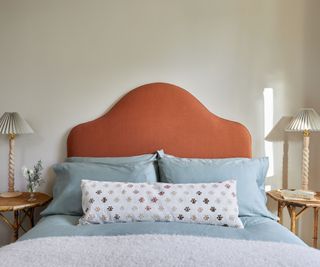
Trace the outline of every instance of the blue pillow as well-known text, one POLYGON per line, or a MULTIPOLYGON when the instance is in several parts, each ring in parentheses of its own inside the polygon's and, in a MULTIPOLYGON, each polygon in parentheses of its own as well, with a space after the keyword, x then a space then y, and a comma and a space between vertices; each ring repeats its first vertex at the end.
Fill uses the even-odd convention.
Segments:
POLYGON ((144 154, 142 155, 133 156, 127 157, 70 157, 66 158, 65 162, 83 162, 100 163, 119 164, 132 163, 136 163, 150 161, 156 161, 157 155, 158 154, 144 154))
POLYGON ((133 182, 141 183, 142 182, 149 182, 153 183, 157 181, 157 177, 156 175, 153 161, 145 161, 147 162, 119 164, 94 163, 82 162, 67 162, 55 165, 53 169, 57 177, 53 190, 53 200, 45 210, 40 214, 43 215, 62 214, 71 215, 76 215, 80 216, 83 215, 81 201, 82 196, 81 192, 80 183, 82 179, 102 181, 133 182))
POLYGON ((201 159, 179 158, 163 154, 160 153, 159 165, 160 179, 161 182, 172 183, 207 183, 225 181, 229 179, 233 179, 237 180, 237 192, 239 208, 239 216, 263 216, 275 219, 275 216, 269 212, 266 206, 266 198, 264 188, 264 182, 268 167, 268 157, 250 159, 246 158, 207 159, 201 159))
POLYGON ((65 162, 79 162, 96 163, 117 164, 117 165, 131 163, 137 163, 148 162, 152 161, 154 169, 156 182, 157 181, 159 181, 159 175, 157 159, 158 157, 158 153, 164 153, 163 152, 163 150, 158 150, 157 153, 153 154, 146 154, 127 157, 70 157, 66 158, 65 162))

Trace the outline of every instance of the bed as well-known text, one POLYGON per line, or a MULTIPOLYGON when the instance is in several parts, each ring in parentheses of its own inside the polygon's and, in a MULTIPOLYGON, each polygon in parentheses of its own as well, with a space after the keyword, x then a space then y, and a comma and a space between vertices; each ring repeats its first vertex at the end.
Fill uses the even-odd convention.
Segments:
MULTIPOLYGON (((53 189, 58 199, 60 190, 65 195, 62 203, 55 199, 36 226, 20 238, 18 242, 0 249, 0 256, 6 266, 99 266, 239 266, 300 266, 304 264, 310 266, 320 266, 320 253, 308 246, 284 227, 277 223, 276 218, 265 210, 260 215, 261 206, 256 212, 241 206, 252 205, 253 200, 249 203, 239 200, 239 215, 241 228, 202 223, 184 223, 179 221, 135 221, 108 223, 91 223, 79 225, 79 219, 83 216, 79 210, 81 200, 70 196, 73 192, 61 178, 56 183, 62 183, 62 187, 53 189)), ((111 168, 116 168, 112 158, 123 157, 134 157, 140 161, 140 155, 151 155, 156 175, 161 175, 161 164, 154 165, 159 155, 155 151, 166 151, 168 161, 189 163, 189 159, 202 159, 195 163, 201 166, 216 159, 228 164, 230 160, 251 161, 251 137, 249 131, 239 123, 223 119, 211 113, 193 96, 185 90, 174 85, 163 83, 152 83, 136 88, 124 96, 104 115, 96 120, 78 125, 71 130, 67 141, 68 158, 65 166, 80 166, 82 171, 77 170, 77 174, 86 172, 90 173, 85 164, 98 164, 100 168, 104 168, 104 158, 111 160, 111 168), (82 158, 91 163, 83 163, 82 158)), ((264 179, 257 187, 259 200, 265 198, 264 179)), ((253 193, 243 184, 243 194, 250 198, 253 193)), ((198 172, 190 178, 190 182, 197 183, 198 172)), ((173 181, 167 180, 172 183, 182 184, 186 181, 173 181)), ((180 171, 188 170, 188 166, 184 165, 180 171)), ((249 176, 248 185, 252 184, 249 176)))

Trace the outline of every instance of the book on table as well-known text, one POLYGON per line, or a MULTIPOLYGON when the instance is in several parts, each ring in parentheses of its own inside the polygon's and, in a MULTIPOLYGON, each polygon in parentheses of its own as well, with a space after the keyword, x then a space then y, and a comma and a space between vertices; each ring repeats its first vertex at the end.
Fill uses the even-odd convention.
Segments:
POLYGON ((313 200, 315 197, 316 193, 311 191, 302 190, 296 189, 298 190, 280 190, 281 194, 282 197, 286 200, 313 200))

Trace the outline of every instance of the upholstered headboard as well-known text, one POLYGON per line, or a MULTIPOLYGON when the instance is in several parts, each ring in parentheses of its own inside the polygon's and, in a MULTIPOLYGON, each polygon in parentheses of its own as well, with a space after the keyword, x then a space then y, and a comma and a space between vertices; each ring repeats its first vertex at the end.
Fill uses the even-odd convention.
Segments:
POLYGON ((74 156, 96 157, 129 156, 154 152, 160 149, 164 149, 166 153, 181 157, 215 158, 236 157, 251 157, 251 136, 247 129, 239 123, 223 119, 211 113, 193 96, 185 90, 174 85, 165 83, 154 83, 141 86, 129 92, 116 103, 109 112, 95 120, 81 124, 73 128, 68 137, 67 148, 69 157, 74 156))

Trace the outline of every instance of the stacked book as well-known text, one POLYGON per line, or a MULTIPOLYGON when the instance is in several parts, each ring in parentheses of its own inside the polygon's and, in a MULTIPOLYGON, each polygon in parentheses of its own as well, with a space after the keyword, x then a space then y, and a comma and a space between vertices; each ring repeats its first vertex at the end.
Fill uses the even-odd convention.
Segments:
POLYGON ((286 200, 313 200, 315 197, 316 193, 311 191, 301 190, 281 190, 281 196, 286 200))

